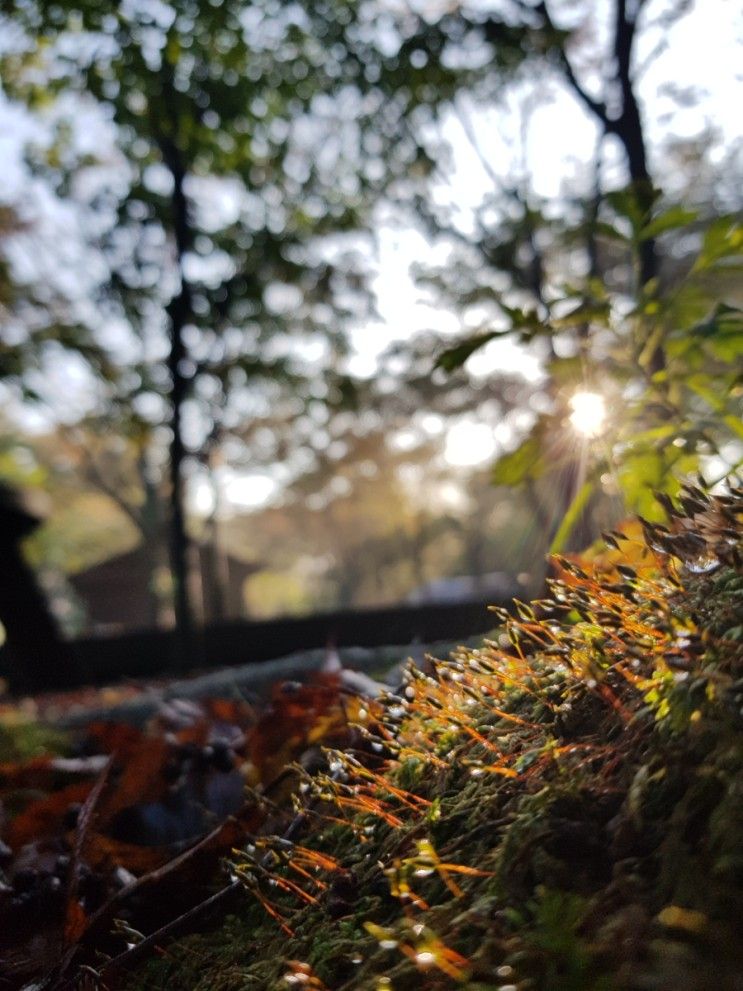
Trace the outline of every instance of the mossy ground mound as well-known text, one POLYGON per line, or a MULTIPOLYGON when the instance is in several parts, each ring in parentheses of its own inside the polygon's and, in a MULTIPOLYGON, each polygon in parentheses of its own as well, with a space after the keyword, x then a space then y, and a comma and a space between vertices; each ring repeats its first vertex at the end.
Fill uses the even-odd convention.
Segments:
POLYGON ((712 500, 690 487, 664 527, 645 525, 644 542, 609 536, 615 547, 596 565, 564 560, 548 600, 518 607, 516 618, 503 615, 500 639, 410 674, 402 693, 361 715, 357 749, 330 754, 326 770, 301 776, 296 802, 303 812, 286 839, 265 837, 235 856, 234 871, 247 885, 243 906, 205 932, 173 942, 130 977, 130 989, 180 988, 195 991, 307 988, 411 989, 465 986, 472 989, 581 991, 616 988, 694 991, 743 988, 743 612, 740 524, 743 504, 739 489, 712 500))

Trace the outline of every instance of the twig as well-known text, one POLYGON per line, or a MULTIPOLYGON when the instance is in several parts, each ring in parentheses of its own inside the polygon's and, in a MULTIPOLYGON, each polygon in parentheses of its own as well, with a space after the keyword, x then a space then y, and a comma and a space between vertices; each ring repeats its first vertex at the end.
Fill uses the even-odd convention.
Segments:
MULTIPOLYGON (((100 972, 101 980, 109 973, 135 963, 151 948, 163 941, 177 934, 195 920, 208 913, 214 906, 218 905, 244 886, 240 880, 236 880, 192 908, 109 961, 100 972)), ((283 835, 283 839, 289 840, 296 834, 307 818, 307 813, 303 811, 296 814, 283 835)), ((270 851, 262 858, 261 865, 266 866, 270 863, 271 853, 270 851)), ((66 991, 66 985, 59 991, 66 991)))
MULTIPOLYGON (((133 964, 151 948, 160 942, 178 933, 195 919, 200 918, 216 905, 220 904, 242 887, 241 881, 233 881, 228 885, 145 938, 141 941, 107 962, 99 973, 101 980, 111 973, 123 966, 127 966, 133 964)), ((68 981, 58 991, 67 991, 73 987, 72 981, 68 981)))

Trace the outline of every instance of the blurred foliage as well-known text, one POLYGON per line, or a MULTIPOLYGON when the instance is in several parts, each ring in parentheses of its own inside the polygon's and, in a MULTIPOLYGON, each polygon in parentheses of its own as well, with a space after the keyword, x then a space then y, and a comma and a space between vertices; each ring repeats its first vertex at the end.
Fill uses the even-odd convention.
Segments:
POLYGON ((24 399, 38 401, 42 396, 38 390, 49 361, 64 355, 81 359, 90 370, 108 382, 113 378, 114 368, 105 350, 96 339, 94 331, 68 307, 64 294, 53 282, 43 281, 36 283, 28 273, 19 277, 13 258, 12 244, 28 235, 29 224, 23 219, 23 208, 0 203, 0 318, 4 332, 0 341, 0 386, 17 385, 24 399))
MULTIPOLYGON (((492 471, 495 484, 523 486, 571 465, 575 471, 568 525, 560 529, 555 551, 565 545, 573 525, 595 491, 620 493, 625 509, 654 519, 662 512, 653 495, 656 490, 677 494, 680 477, 701 471, 720 477, 741 463, 743 379, 740 362, 743 351, 743 310, 717 298, 743 263, 743 227, 733 216, 720 218, 698 231, 699 247, 684 276, 666 285, 646 284, 634 299, 595 278, 544 301, 545 316, 540 319, 534 310, 517 311, 505 332, 522 343, 560 338, 562 350, 571 349, 570 357, 554 357, 547 363, 553 411, 539 417, 518 447, 501 457, 492 471), (567 416, 571 396, 588 390, 603 397, 607 410, 605 425, 598 424, 599 437, 579 439, 567 416), (652 363, 659 348, 664 355, 664 366, 656 370, 652 363)), ((686 228, 698 221, 695 213, 676 207, 645 216, 630 189, 607 196, 607 217, 596 230, 599 238, 609 237, 627 258, 635 258, 643 238, 686 228)), ((487 343, 488 335, 477 335, 442 352, 438 365, 451 370, 487 343)))
POLYGON ((313 470, 300 477, 277 504, 224 518, 219 525, 220 539, 235 553, 261 562, 265 569, 248 582, 247 595, 251 616, 399 602, 430 580, 451 575, 480 575, 493 570, 493 562, 503 561, 511 574, 530 570, 534 545, 530 513, 502 490, 492 488, 487 469, 467 472, 453 480, 451 467, 443 463, 440 440, 421 441, 415 448, 398 449, 385 426, 356 437, 352 428, 336 436, 335 445, 313 470))
MULTIPOLYGON (((478 545, 471 528, 465 539, 401 497, 398 481, 389 481, 394 526, 336 452, 367 433, 399 431, 402 420, 430 410, 447 424, 469 409, 489 424, 506 423, 523 436, 525 419, 507 419, 521 405, 534 427, 494 468, 497 486, 519 486, 516 533, 523 536, 529 514, 550 545, 572 502, 575 544, 585 541, 602 515, 617 517, 620 492, 627 506, 652 514, 651 490, 725 447, 726 436, 740 436, 733 371, 741 341, 733 281, 735 228, 724 217, 712 224, 694 264, 687 248, 719 205, 738 196, 732 168, 710 173, 704 140, 672 142, 674 190, 685 189, 700 215, 668 196, 656 201, 630 146, 669 144, 669 137, 644 135, 627 66, 646 19, 639 8, 615 1, 611 31, 594 30, 601 16, 585 3, 555 24, 548 3, 430 7, 330 0, 283 5, 271 0, 118 5, 115 9, 82 0, 0 4, 8 32, 1 63, 5 95, 29 109, 38 127, 27 147, 27 167, 73 222, 79 295, 13 319, 20 348, 37 320, 47 359, 80 317, 112 371, 64 445, 77 473, 115 502, 146 543, 162 543, 173 367, 185 380, 184 420, 193 477, 215 479, 226 462, 242 472, 281 462, 291 485, 285 508, 298 514, 300 499, 318 496, 313 521, 329 515, 328 569, 351 600, 382 588, 408 587, 428 571, 436 541, 451 568, 478 545), (348 330, 371 320, 369 227, 409 221, 448 253, 439 271, 422 258, 417 271, 431 298, 469 332, 447 349, 429 335, 394 353, 372 387, 348 374, 348 330), (544 202, 530 188, 527 160, 503 167, 486 130, 506 117, 526 132, 530 112, 555 85, 573 94, 597 125, 597 161, 580 165, 555 202, 544 202), (519 341, 546 363, 547 384, 465 375, 463 362, 505 339, 519 341), (586 465, 564 421, 572 389, 605 389, 598 375, 611 380, 606 390, 613 414, 606 443, 592 440, 586 465), (469 214, 457 195, 453 125, 492 186, 469 214), (602 138, 611 134, 624 146, 632 188, 602 194, 602 138), (187 289, 188 316, 180 361, 168 356, 168 323, 179 284, 187 289), (407 579, 379 578, 383 543, 391 561, 407 547, 407 579), (659 260, 657 279, 638 290, 650 245, 659 260), (581 79, 588 63, 599 67, 589 95, 581 79), (334 549, 339 533, 348 534, 348 552, 334 549), (430 376, 431 350, 439 350, 439 368, 430 376), (367 530, 351 502, 368 511, 367 530), (662 350, 666 368, 653 367, 662 350)), ((9 253, 0 273, 0 296, 25 307, 50 287, 20 282, 9 253)), ((2 214, 3 242, 34 246, 41 237, 20 209, 2 214)), ((542 551, 526 538, 482 546, 515 568, 542 551)), ((647 30, 669 31, 689 5, 673 0, 647 30)), ((18 354, 14 375, 29 393, 45 379, 25 374, 35 360, 18 354)), ((294 575, 286 586, 291 602, 303 601, 294 575)))
MULTIPOLYGON (((459 73, 430 65, 424 75, 409 60, 423 22, 382 18, 373 3, 350 5, 339 0, 282 7, 271 0, 166 5, 126 4, 113 8, 73 0, 57 4, 29 2, 3 5, 12 39, 1 58, 5 94, 26 104, 48 131, 28 147, 29 167, 82 212, 82 231, 98 273, 93 288, 104 322, 125 322, 127 341, 119 355, 118 380, 103 395, 121 414, 151 423, 168 422, 161 397, 168 380, 161 355, 165 316, 182 280, 188 285, 188 334, 183 358, 198 438, 190 443, 195 454, 257 412, 265 412, 287 387, 300 403, 307 398, 305 377, 329 379, 314 390, 333 399, 348 324, 369 314, 357 251, 370 204, 394 180, 429 168, 426 152, 406 120, 415 107, 443 99, 459 73), (97 129, 103 149, 91 148, 84 127, 97 129), (175 201, 183 184, 186 214, 175 201)), ((63 331, 57 326, 44 331, 59 340, 63 331)))
MULTIPOLYGON (((427 174, 432 163, 410 115, 420 111, 427 120, 462 74, 441 61, 422 72, 414 54, 419 33, 441 49, 441 31, 417 17, 378 15, 376 3, 350 5, 342 0, 284 6, 270 0, 102 6, 79 0, 52 4, 28 0, 0 5, 9 39, 0 59, 4 93, 30 110, 37 126, 25 149, 28 168, 72 226, 76 274, 55 306, 33 310, 42 340, 84 351, 86 338, 77 337, 79 321, 108 362, 105 383, 92 383, 87 428, 115 431, 140 448, 147 467, 134 486, 145 484, 145 497, 138 505, 130 483, 119 488, 82 447, 87 470, 133 521, 147 542, 162 540, 163 518, 170 515, 178 613, 187 627, 183 460, 196 457, 210 470, 226 440, 282 403, 296 419, 318 404, 353 405, 355 388, 345 369, 348 326, 370 318, 372 308, 358 249, 370 249, 363 231, 372 205, 390 184, 427 174), (170 443, 170 514, 163 513, 154 473, 163 477, 169 464, 159 453, 170 443)), ((39 287, 16 277, 10 265, 1 280, 25 308, 14 321, 18 346, 5 361, 27 399, 55 389, 32 372, 25 350, 32 340, 29 306, 39 287)), ((71 418, 58 392, 51 397, 57 417, 71 418)), ((31 250, 42 234, 32 229, 25 240, 31 250)), ((55 348, 43 350, 48 365, 55 348)))

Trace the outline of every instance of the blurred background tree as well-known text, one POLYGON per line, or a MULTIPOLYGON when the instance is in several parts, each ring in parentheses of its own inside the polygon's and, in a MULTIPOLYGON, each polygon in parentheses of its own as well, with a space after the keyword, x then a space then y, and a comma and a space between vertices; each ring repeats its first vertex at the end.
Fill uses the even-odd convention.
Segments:
POLYGON ((573 540, 581 542, 630 507, 647 511, 652 487, 717 456, 717 470, 736 459, 736 317, 731 309, 711 312, 710 292, 734 305, 735 213, 740 207, 740 155, 714 131, 685 137, 675 124, 704 94, 664 76, 663 61, 694 5, 679 0, 613 1, 605 5, 506 1, 489 4, 277 3, 270 0, 117 5, 24 2, 4 5, 3 89, 34 123, 25 151, 36 194, 42 189, 47 215, 67 225, 70 240, 53 280, 42 265, 22 264, 42 237, 17 205, 9 213, 4 283, 26 315, 15 323, 12 380, 50 406, 45 434, 31 445, 52 490, 75 484, 104 494, 121 512, 115 527, 101 526, 99 550, 79 548, 58 558, 89 562, 140 538, 158 569, 167 523, 179 626, 185 638, 191 621, 186 576, 188 534, 214 548, 240 544, 251 559, 277 562, 251 580, 249 597, 256 612, 403 596, 438 573, 525 572, 559 536, 571 505, 573 540), (369 378, 354 372, 359 340, 390 336, 373 307, 386 235, 417 230, 419 292, 433 318, 427 333, 414 337, 397 299, 392 309, 398 343, 369 378), (33 339, 74 342, 98 375, 84 379, 83 402, 71 403, 48 366, 22 351, 33 339), (603 391, 623 417, 622 432, 580 443, 565 426, 575 389, 603 391), (549 136, 567 127, 583 128, 574 157, 550 159, 549 136), (492 494, 482 487, 484 457, 500 454, 492 494), (52 288, 59 302, 36 308, 34 300, 52 288))
POLYGON ((699 138, 683 141, 674 133, 675 118, 705 96, 679 80, 665 80, 665 93, 652 93, 648 79, 692 5, 686 2, 631 3, 617 0, 609 4, 510 3, 458 8, 433 24, 434 50, 447 49, 472 68, 466 85, 445 108, 435 169, 425 193, 416 192, 412 207, 443 263, 416 265, 419 282, 439 306, 458 313, 463 334, 455 345, 441 344, 439 366, 448 372, 508 339, 540 351, 545 375, 529 399, 533 424, 521 444, 501 458, 493 471, 495 483, 517 486, 529 500, 544 536, 544 550, 593 540, 607 494, 615 500, 614 515, 633 509, 653 514, 653 489, 674 488, 678 477, 714 460, 717 474, 740 459, 740 377, 733 356, 743 349, 736 282, 740 259, 740 196, 727 181, 731 167, 740 175, 740 156, 707 126, 704 152, 699 138), (557 103, 564 112, 571 99, 593 124, 593 154, 570 164, 549 199, 537 193, 531 122, 557 103), (569 426, 570 401, 578 390, 615 409, 598 442, 579 441, 569 426), (465 153, 477 164, 478 189, 464 197, 458 179, 465 153), (671 107, 661 129, 651 103, 662 96, 671 107), (727 301, 722 314, 712 308, 721 298, 727 301))
POLYGON ((320 364, 332 369, 344 352, 346 324, 366 313, 343 234, 359 228, 367 193, 415 164, 420 149, 398 126, 409 105, 384 105, 384 91, 376 84, 387 67, 368 4, 355 13, 346 3, 296 4, 283 8, 272 2, 235 3, 146 4, 24 3, 7 11, 14 34, 3 55, 4 89, 47 120, 47 140, 28 149, 33 169, 52 183, 58 196, 82 206, 86 249, 94 254, 99 273, 92 290, 118 353, 119 376, 103 397, 107 410, 121 411, 135 434, 162 424, 169 432, 169 534, 180 653, 187 652, 192 619, 187 577, 188 540, 184 505, 184 464, 190 449, 206 462, 230 427, 271 406, 279 386, 290 386, 300 409, 303 389, 320 364), (373 153, 362 153, 363 137, 373 124, 373 153), (105 140, 105 152, 88 139, 91 126, 105 140))

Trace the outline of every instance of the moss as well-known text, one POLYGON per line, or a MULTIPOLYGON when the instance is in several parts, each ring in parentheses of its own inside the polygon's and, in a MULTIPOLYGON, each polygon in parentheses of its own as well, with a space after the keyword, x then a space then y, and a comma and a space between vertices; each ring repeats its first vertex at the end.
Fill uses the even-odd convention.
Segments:
POLYGON ((12 718, 0 719, 0 763, 16 763, 44 756, 60 756, 69 752, 70 744, 69 738, 63 732, 31 720, 12 718))
MULTIPOLYGON (((743 620, 743 571, 732 554, 714 575, 692 576, 663 561, 655 578, 580 573, 563 561, 569 580, 555 587, 555 601, 540 605, 546 619, 503 620, 516 649, 461 651, 426 678, 416 674, 409 687, 407 716, 382 721, 402 753, 386 765, 375 785, 349 758, 344 786, 327 783, 345 817, 347 795, 368 797, 369 811, 355 817, 355 831, 338 825, 307 831, 301 843, 339 859, 340 869, 327 875, 327 889, 310 905, 274 895, 295 934, 289 937, 246 895, 246 910, 210 933, 184 938, 134 976, 131 989, 177 986, 188 991, 288 988, 290 960, 307 965, 301 983, 314 988, 404 991, 462 986, 477 991, 514 987, 534 991, 593 991, 659 989, 732 991, 740 987, 743 946, 737 927, 743 912, 743 662, 737 631, 743 620)), ((714 511, 699 530, 714 542, 714 511)))

